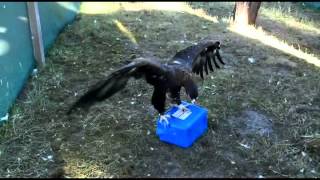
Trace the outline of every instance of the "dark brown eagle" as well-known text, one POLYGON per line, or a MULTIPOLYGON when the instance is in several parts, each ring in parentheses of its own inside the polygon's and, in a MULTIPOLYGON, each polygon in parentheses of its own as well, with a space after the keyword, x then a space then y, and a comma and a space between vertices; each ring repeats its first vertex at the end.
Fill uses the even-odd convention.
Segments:
POLYGON ((225 64, 222 60, 219 52, 220 46, 220 41, 205 41, 186 48, 176 53, 176 55, 164 64, 149 58, 138 58, 111 73, 106 79, 98 83, 75 102, 69 110, 67 114, 70 114, 75 107, 89 108, 94 103, 98 101, 102 101, 110 97, 125 87, 129 79, 133 77, 137 79, 144 77, 147 83, 151 84, 154 88, 153 94, 151 100, 151 102, 154 107, 160 114, 160 121, 164 121, 168 124, 167 116, 165 114, 165 109, 166 93, 169 92, 174 104, 184 111, 186 107, 181 104, 180 95, 181 86, 185 88, 187 94, 191 99, 193 104, 198 96, 198 88, 192 77, 192 73, 199 75, 203 80, 203 73, 208 74, 209 70, 213 71, 212 61, 216 68, 220 68, 215 58, 216 56, 221 64, 225 64))

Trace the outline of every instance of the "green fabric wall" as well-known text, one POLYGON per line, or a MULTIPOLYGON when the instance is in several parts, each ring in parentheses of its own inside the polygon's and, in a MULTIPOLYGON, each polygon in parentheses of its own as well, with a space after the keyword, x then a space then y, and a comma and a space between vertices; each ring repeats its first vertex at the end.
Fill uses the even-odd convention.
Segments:
POLYGON ((50 46, 54 41, 56 37, 66 24, 71 23, 80 7, 80 3, 78 2, 59 2, 61 3, 55 2, 39 2, 39 11, 41 22, 41 27, 43 35, 43 39, 45 48, 45 52, 48 52, 47 51, 50 46))
MULTIPOLYGON (((28 23, 27 4, 26 2, 0 2, 0 124, 1 122, 1 117, 6 116, 16 98, 24 86, 36 64, 33 56, 33 52, 30 28, 28 23)), ((80 2, 39 2, 39 11, 42 31, 42 35, 46 53, 59 33, 67 23, 71 23, 78 11, 80 6, 80 2)))
POLYGON ((306 6, 311 8, 320 10, 320 2, 303 2, 307 5, 306 6))

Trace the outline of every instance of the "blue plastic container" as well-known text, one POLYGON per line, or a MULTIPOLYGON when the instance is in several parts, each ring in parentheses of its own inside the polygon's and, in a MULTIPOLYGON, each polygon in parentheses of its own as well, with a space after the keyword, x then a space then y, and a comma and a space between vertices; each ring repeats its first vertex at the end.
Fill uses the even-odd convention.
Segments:
POLYGON ((208 110, 197 105, 192 104, 182 101, 182 104, 187 105, 187 109, 191 110, 183 113, 176 107, 171 107, 165 114, 172 116, 168 120, 170 125, 165 126, 165 123, 160 123, 159 118, 157 120, 157 126, 156 133, 159 137, 161 141, 177 145, 184 148, 190 147, 196 139, 200 137, 207 129, 208 110))

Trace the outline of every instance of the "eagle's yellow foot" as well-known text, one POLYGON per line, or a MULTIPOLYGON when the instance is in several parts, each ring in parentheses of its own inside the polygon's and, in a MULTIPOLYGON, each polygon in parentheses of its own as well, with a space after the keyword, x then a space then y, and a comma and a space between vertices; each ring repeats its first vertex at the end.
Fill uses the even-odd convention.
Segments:
POLYGON ((164 125, 166 126, 170 123, 169 122, 167 118, 170 118, 170 115, 161 115, 160 113, 160 120, 159 118, 160 123, 164 124, 163 123, 164 122, 165 122, 164 125))

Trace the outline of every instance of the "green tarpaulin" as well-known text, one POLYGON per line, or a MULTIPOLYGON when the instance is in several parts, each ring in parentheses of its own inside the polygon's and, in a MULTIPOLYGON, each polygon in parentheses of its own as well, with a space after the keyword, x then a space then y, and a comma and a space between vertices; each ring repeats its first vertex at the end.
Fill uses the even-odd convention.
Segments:
MULTIPOLYGON (((20 92, 29 76, 36 64, 34 59, 31 35, 28 19, 27 6, 27 2, 0 2, 0 119, 4 120, 11 106, 20 92)), ((68 23, 72 22, 80 7, 80 2, 38 2, 42 33, 42 35, 46 52, 64 26, 68 23)))
POLYGON ((308 7, 315 9, 319 9, 320 11, 320 2, 304 2, 304 4, 308 7))

